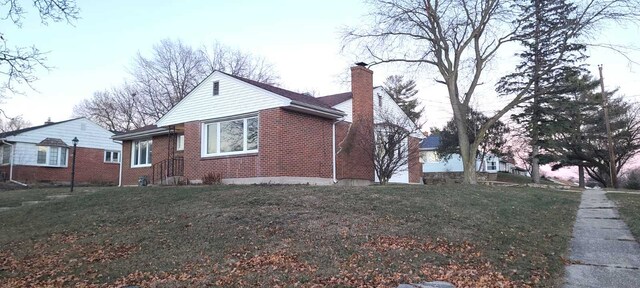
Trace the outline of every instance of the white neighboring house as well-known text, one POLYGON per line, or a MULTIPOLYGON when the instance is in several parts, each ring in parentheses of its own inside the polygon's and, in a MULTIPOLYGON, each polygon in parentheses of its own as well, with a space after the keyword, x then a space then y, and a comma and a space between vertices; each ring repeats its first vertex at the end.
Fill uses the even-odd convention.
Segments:
MULTIPOLYGON (((430 173, 453 172, 464 172, 464 167, 462 157, 458 154, 454 154, 447 160, 443 159, 438 155, 437 150, 441 140, 439 135, 430 135, 421 142, 420 147, 421 159, 423 163, 423 173, 430 173)), ((490 173, 498 173, 500 166, 501 159, 494 155, 486 155, 484 161, 480 159, 476 159, 476 170, 478 171, 490 173)))
POLYGON ((3 179, 24 182, 70 182, 73 156, 73 139, 78 138, 76 159, 75 180, 79 183, 89 182, 107 184, 107 183, 116 184, 118 179, 119 167, 121 155, 121 144, 110 139, 115 134, 85 118, 76 118, 65 121, 55 122, 48 121, 42 125, 8 132, 0 133, 0 172, 3 179))

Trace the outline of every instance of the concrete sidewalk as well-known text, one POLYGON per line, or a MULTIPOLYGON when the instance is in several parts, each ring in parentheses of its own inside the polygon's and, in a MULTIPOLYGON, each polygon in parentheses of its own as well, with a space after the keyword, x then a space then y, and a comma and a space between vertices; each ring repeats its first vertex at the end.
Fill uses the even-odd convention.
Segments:
POLYGON ((565 281, 564 287, 640 287, 640 245, 634 239, 625 223, 620 219, 616 206, 612 201, 608 200, 603 190, 587 190, 583 193, 574 228, 570 256, 571 264, 566 266, 565 281))

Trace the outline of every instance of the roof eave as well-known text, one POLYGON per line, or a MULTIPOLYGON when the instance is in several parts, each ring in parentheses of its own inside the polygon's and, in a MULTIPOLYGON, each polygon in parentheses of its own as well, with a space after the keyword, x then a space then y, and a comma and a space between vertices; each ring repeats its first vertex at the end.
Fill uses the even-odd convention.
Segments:
POLYGON ((134 133, 128 133, 117 135, 112 136, 111 139, 116 140, 132 140, 139 139, 151 136, 161 135, 169 133, 168 129, 164 128, 157 128, 155 129, 148 130, 146 131, 142 131, 134 133))
POLYGON ((300 102, 298 101, 292 100, 289 106, 282 107, 291 110, 298 111, 304 113, 310 114, 326 118, 334 119, 341 118, 347 115, 343 112, 338 110, 325 108, 300 102))

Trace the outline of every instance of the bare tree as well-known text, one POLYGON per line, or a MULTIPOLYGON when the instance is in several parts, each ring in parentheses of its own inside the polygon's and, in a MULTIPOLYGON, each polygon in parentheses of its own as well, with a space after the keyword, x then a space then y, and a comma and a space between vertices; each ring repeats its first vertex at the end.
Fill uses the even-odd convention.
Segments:
MULTIPOLYGON (((33 82, 37 80, 35 73, 40 68, 48 69, 45 63, 46 59, 46 53, 41 51, 34 46, 29 47, 13 46, 9 45, 10 36, 0 31, 0 74, 3 78, 0 87, 0 99, 8 97, 7 93, 17 94, 22 93, 18 86, 21 85, 26 85, 30 87, 33 82)), ((37 10, 42 24, 46 25, 50 22, 56 22, 65 21, 70 22, 78 18, 79 10, 73 0, 34 0, 29 2, 33 4, 33 9, 37 10)), ((0 13, 3 17, 0 19, 10 21, 17 27, 21 27, 26 13, 24 4, 17 0, 0 0, 0 13)))
POLYGON ((201 52, 206 60, 209 73, 217 70, 237 76, 250 79, 267 84, 273 85, 277 84, 279 78, 275 72, 273 65, 267 62, 264 58, 255 56, 249 53, 224 45, 216 41, 210 46, 206 46, 202 47, 201 52))
POLYGON ((409 160, 411 156, 419 157, 419 153, 412 155, 412 151, 418 152, 419 141, 410 141, 410 138, 415 136, 421 132, 415 123, 400 111, 400 112, 387 108, 376 106, 374 120, 369 126, 362 123, 360 125, 351 127, 350 133, 359 134, 358 136, 352 135, 348 136, 346 141, 352 141, 351 149, 358 149, 358 152, 364 152, 362 156, 372 162, 377 177, 381 185, 387 184, 392 177, 400 172, 406 171, 409 167, 410 162, 409 160), (371 141, 373 136, 374 142, 371 141))
POLYGON ((274 83, 278 76, 273 72, 272 65, 267 63, 264 59, 255 57, 250 54, 224 46, 216 42, 210 51, 194 49, 178 40, 164 39, 154 46, 150 55, 137 54, 130 70, 132 80, 120 87, 116 87, 106 91, 96 92, 92 98, 84 100, 74 108, 74 115, 87 117, 106 128, 111 130, 126 131, 154 123, 185 97, 203 80, 215 70, 219 70, 234 75, 266 83, 274 83))
POLYGON ((4 120, 0 119, 0 132, 8 132, 26 128, 32 126, 31 122, 27 120, 26 120, 21 116, 15 116, 17 117, 7 118, 4 120))
POLYGON ((132 74, 134 78, 133 85, 137 91, 135 92, 136 96, 141 98, 142 110, 146 117, 155 120, 159 119, 182 99, 208 75, 205 64, 205 60, 198 50, 184 44, 179 40, 164 39, 158 44, 154 46, 150 57, 145 57, 140 53, 136 56, 132 70, 132 74))
POLYGON ((127 131, 145 126, 151 124, 151 121, 146 117, 141 109, 140 100, 133 87, 125 83, 122 87, 114 88, 108 90, 95 92, 91 99, 85 99, 74 107, 74 115, 86 117, 91 120, 112 131, 127 131))
MULTIPOLYGON (((435 81, 446 86, 458 131, 461 154, 464 164, 464 183, 476 184, 475 157, 478 147, 485 137, 489 128, 506 113, 517 105, 532 98, 527 93, 533 82, 524 83, 522 92, 512 95, 512 99, 485 122, 479 131, 475 141, 469 143, 465 117, 468 113, 469 106, 486 68, 505 44, 516 41, 516 34, 519 30, 519 22, 512 1, 488 0, 374 0, 372 4, 371 22, 364 30, 354 29, 345 32, 345 43, 355 43, 361 49, 361 53, 369 56, 373 65, 394 62, 434 67, 439 73, 439 78, 435 81)), ((637 20, 639 6, 636 0, 589 0, 578 3, 575 15, 575 23, 565 35, 569 40, 587 29, 595 29, 599 23, 605 20, 637 20)), ((548 71, 541 71, 542 75, 548 71)))

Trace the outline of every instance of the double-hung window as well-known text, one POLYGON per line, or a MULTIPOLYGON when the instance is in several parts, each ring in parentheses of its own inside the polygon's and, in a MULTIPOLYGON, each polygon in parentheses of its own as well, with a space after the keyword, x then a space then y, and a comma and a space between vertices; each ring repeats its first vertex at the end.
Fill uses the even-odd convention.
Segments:
POLYGON ((132 156, 131 165, 133 167, 146 167, 151 166, 152 162, 152 140, 140 140, 132 142, 132 147, 131 158, 132 156))
POLYGON ((12 147, 8 145, 3 145, 2 148, 2 150, 0 150, 0 153, 2 153, 1 164, 9 164, 11 160, 11 151, 12 147))
POLYGON ((67 160, 68 148, 63 147, 43 146, 37 146, 37 156, 36 160, 38 165, 60 167, 67 167, 67 160))
POLYGON ((105 151, 104 156, 104 162, 107 163, 119 163, 120 161, 120 152, 118 151, 105 151))
POLYGON ((212 156, 229 155, 258 152, 258 132, 259 128, 258 121, 258 117, 251 117, 247 118, 237 119, 203 124, 202 151, 202 156, 212 156))
POLYGON ((179 134, 181 135, 177 135, 177 139, 176 139, 177 144, 176 149, 178 151, 183 151, 184 149, 184 134, 179 134))

